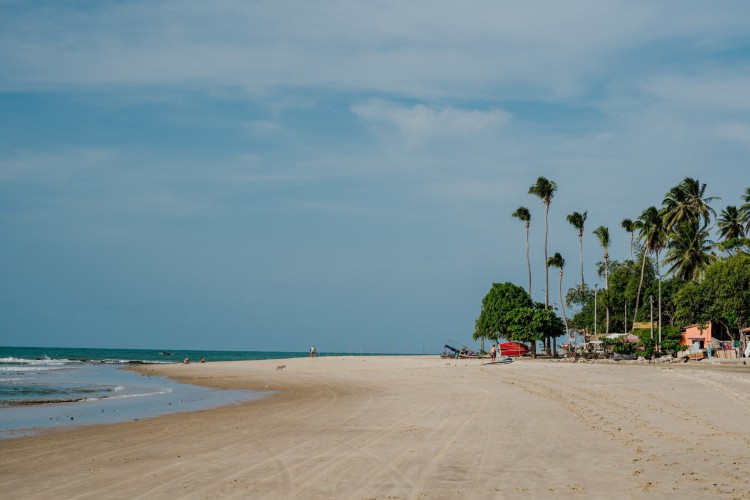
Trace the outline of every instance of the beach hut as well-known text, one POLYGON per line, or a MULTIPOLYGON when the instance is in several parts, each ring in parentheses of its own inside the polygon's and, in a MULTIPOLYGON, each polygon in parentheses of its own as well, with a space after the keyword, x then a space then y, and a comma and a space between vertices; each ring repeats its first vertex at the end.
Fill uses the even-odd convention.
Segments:
POLYGON ((698 350, 700 351, 709 349, 719 357, 726 358, 733 358, 741 357, 741 351, 734 346, 734 338, 729 330, 721 324, 714 322, 708 322, 704 324, 697 324, 688 326, 682 329, 681 334, 680 345, 691 346, 694 351, 698 350))
POLYGON ((732 337, 725 327, 715 322, 711 321, 704 324, 696 324, 687 326, 681 330, 681 336, 680 345, 692 346, 698 343, 698 349, 704 349, 710 346, 714 349, 721 349, 721 342, 732 343, 732 337))

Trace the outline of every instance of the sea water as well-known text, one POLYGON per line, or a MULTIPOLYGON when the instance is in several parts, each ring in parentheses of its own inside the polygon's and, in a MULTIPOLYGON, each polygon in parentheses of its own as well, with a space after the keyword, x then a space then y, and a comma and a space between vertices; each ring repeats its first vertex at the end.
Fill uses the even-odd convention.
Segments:
MULTIPOLYGON (((308 356, 309 352, 220 351, 69 348, 41 347, 0 347, 0 439, 31 434, 49 427, 111 423, 140 419, 173 412, 199 410, 263 397, 268 392, 219 390, 183 384, 164 377, 142 375, 122 368, 131 365, 179 363, 188 358, 194 363, 205 357, 206 362, 272 359, 283 359, 308 356)), ((318 352, 319 356, 334 355, 338 353, 318 352)), ((391 354, 358 353, 365 356, 391 354)))
POLYGON ((183 384, 164 377, 146 376, 121 368, 128 365, 182 362, 187 355, 197 361, 201 355, 210 360, 267 359, 302 356, 306 353, 263 353, 218 351, 210 352, 186 351, 175 352, 140 350, 34 348, 0 347, 0 438, 14 437, 30 434, 49 427, 111 423, 133 420, 174 412, 204 409, 259 398, 267 393, 257 391, 221 390, 183 384))

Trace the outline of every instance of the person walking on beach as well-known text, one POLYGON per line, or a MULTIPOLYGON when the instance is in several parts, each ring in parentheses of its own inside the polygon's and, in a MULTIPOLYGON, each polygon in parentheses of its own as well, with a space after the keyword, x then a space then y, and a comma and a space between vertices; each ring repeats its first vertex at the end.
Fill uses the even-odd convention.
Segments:
POLYGON ((310 357, 314 358, 316 355, 316 350, 314 345, 310 347, 310 357))
POLYGON ((496 359, 496 355, 497 353, 496 349, 496 345, 493 343, 490 350, 490 358, 492 363, 494 363, 496 359))

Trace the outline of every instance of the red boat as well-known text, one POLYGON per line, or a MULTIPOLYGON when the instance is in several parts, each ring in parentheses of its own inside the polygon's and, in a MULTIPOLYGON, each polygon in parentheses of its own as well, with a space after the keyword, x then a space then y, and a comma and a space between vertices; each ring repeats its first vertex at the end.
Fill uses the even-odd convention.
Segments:
POLYGON ((499 344, 499 355, 504 356, 508 356, 513 357, 522 356, 527 354, 531 351, 528 346, 524 344, 516 342, 507 342, 499 344))

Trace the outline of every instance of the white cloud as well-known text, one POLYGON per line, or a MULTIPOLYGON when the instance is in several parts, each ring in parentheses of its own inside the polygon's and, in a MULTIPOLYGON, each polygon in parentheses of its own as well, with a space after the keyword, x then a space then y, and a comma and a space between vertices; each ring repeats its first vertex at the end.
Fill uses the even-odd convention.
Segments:
POLYGON ((714 130, 717 137, 729 140, 739 144, 745 148, 750 149, 750 127, 747 123, 735 122, 730 122, 726 123, 722 123, 714 126, 714 130))
POLYGON ((275 86, 317 86, 386 92, 421 98, 432 96, 495 97, 505 86, 517 93, 550 99, 580 94, 586 87, 588 78, 619 67, 611 57, 662 40, 676 39, 702 47, 721 47, 724 42, 750 31, 750 17, 746 3, 683 7, 682 2, 571 1, 567 2, 476 1, 460 3, 433 0, 420 2, 278 1, 260 2, 167 0, 158 2, 97 3, 74 7, 67 3, 14 5, 12 15, 0 16, 0 65, 4 68, 3 85, 10 88, 64 84, 74 86, 125 85, 183 85, 189 87, 245 87, 255 92, 275 86))
POLYGON ((750 71, 745 75, 738 75, 714 74, 707 76, 686 77, 682 76, 663 76, 655 78, 645 84, 643 88, 645 94, 682 109, 687 109, 717 112, 725 112, 746 111, 750 110, 750 71))
POLYGON ((14 158, 0 159, 0 180, 39 183, 64 183, 84 175, 90 176, 92 171, 111 165, 111 161, 116 158, 118 153, 114 150, 91 148, 80 148, 57 153, 32 153, 19 155, 14 158))
POLYGON ((352 111, 362 120, 367 123, 385 127, 390 130, 395 130, 399 137, 410 145, 419 145, 429 141, 445 139, 455 139, 499 129, 506 125, 510 120, 510 115, 501 109, 481 110, 470 110, 460 109, 448 106, 440 108, 419 104, 410 107, 390 102, 379 100, 372 100, 365 103, 353 106, 352 111))
POLYGON ((250 122, 243 124, 246 131, 253 135, 266 135, 273 134, 278 132, 282 129, 280 125, 276 122, 268 120, 258 120, 250 122))

